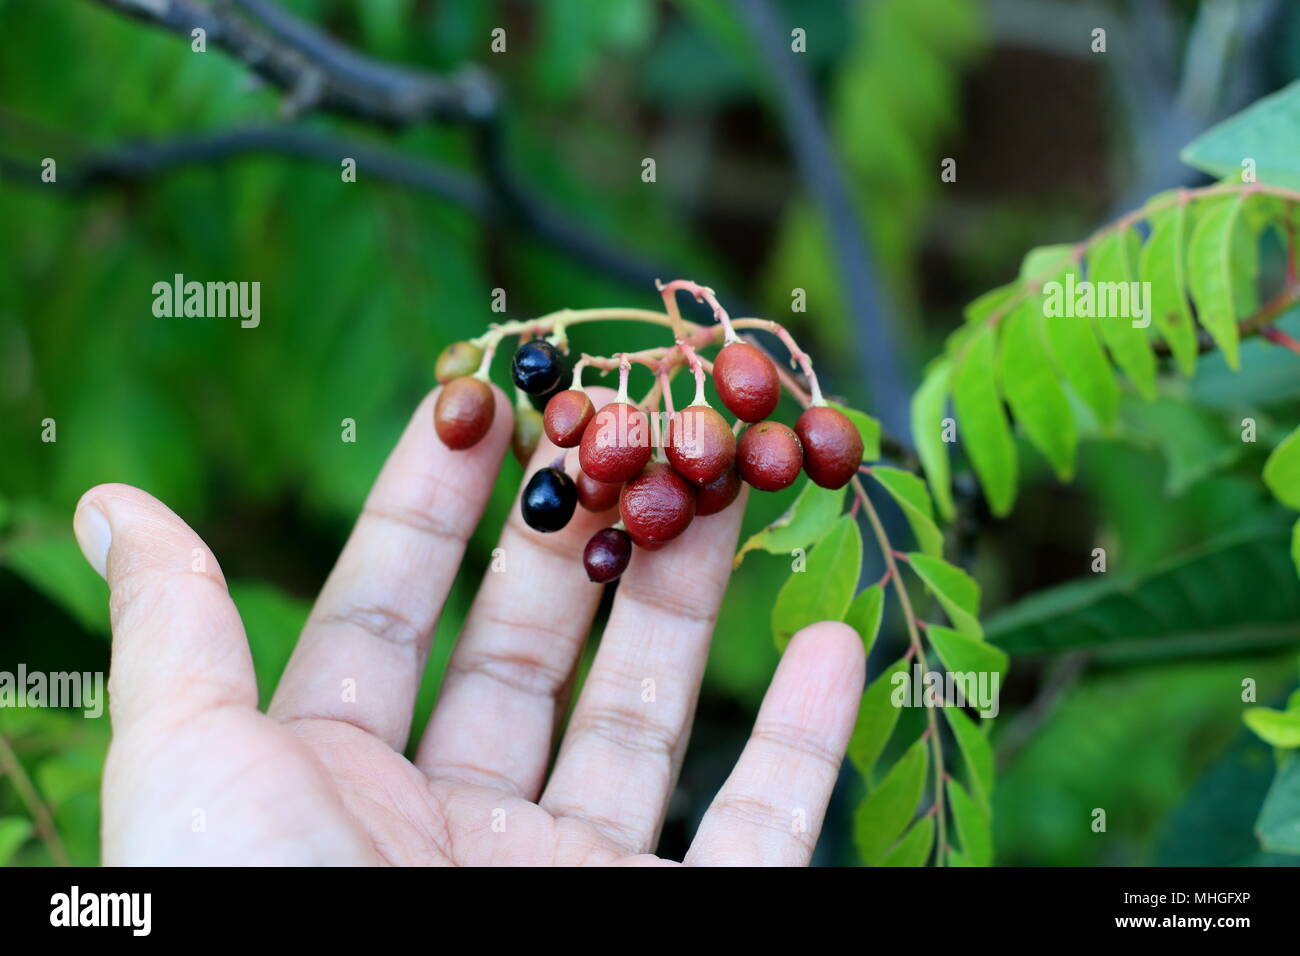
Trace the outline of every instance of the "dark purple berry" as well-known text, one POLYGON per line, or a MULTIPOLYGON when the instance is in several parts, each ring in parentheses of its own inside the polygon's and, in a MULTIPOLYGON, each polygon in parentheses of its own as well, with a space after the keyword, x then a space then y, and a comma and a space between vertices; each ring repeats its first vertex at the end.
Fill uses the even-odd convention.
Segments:
POLYGON ((627 567, 632 554, 632 540, 625 531, 614 528, 607 528, 598 531, 591 537, 584 550, 584 566, 591 582, 603 584, 619 578, 627 567))

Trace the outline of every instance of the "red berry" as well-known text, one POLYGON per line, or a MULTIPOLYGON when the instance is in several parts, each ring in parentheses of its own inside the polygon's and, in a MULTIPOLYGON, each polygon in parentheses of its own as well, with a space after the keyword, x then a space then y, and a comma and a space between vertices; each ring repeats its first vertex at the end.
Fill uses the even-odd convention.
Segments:
POLYGON ((579 471, 576 481, 579 504, 586 510, 597 513, 609 510, 617 506, 622 485, 618 483, 607 483, 598 481, 579 471))
POLYGON ((596 532, 588 542, 584 550, 583 562, 590 581, 603 584, 616 579, 625 571, 631 558, 632 540, 625 531, 614 528, 606 528, 596 532))
POLYGON ((696 517, 702 517, 720 512, 729 506, 737 497, 741 488, 741 479, 738 471, 734 464, 723 475, 708 484, 700 486, 697 490, 696 517))
POLYGON ((557 446, 563 448, 570 448, 578 445, 587 426, 595 414, 595 408, 584 390, 570 389, 558 393, 550 399, 546 406, 544 420, 547 437, 557 446))
POLYGON ((744 429, 738 444, 737 463, 741 477, 752 486, 762 491, 777 491, 790 486, 797 478, 803 463, 803 452, 800 441, 795 432, 783 424, 773 421, 765 421, 744 429))
POLYGON ((643 550, 652 551, 658 551, 667 545, 668 541, 655 542, 649 541, 634 535, 629 535, 632 543, 643 550))
POLYGON ((761 421, 772 413, 780 399, 780 383, 776 367, 768 356, 755 346, 742 342, 734 342, 723 348, 714 360, 713 371, 714 384, 725 406, 741 420, 750 423, 761 421))
POLYGON ((621 483, 637 475, 651 458, 651 435, 649 419, 643 411, 627 403, 616 402, 605 406, 597 412, 583 434, 579 448, 579 461, 582 471, 595 480, 610 483, 621 483))
POLYGON ((666 447, 666 456, 678 473, 696 485, 706 485, 723 476, 733 465, 736 452, 736 441, 733 432, 719 413, 707 405, 696 405, 688 407, 674 416, 669 425, 666 447))
POLYGON ((630 536, 639 544, 653 546, 661 545, 681 534, 689 525, 695 514, 696 498, 694 489, 665 462, 652 462, 637 476, 625 484, 620 495, 620 514, 630 536))
POLYGON ((481 380, 473 377, 461 377, 453 380, 442 387, 435 405, 434 418, 436 432, 446 446, 455 450, 467 449, 480 441, 489 429, 493 421, 495 400, 491 387, 481 380))
POLYGON ((815 406, 807 409, 799 416, 795 430, 804 448, 804 469, 815 484, 831 489, 843 487, 857 472, 861 463, 864 448, 860 433, 847 417, 835 409, 824 406, 815 406))

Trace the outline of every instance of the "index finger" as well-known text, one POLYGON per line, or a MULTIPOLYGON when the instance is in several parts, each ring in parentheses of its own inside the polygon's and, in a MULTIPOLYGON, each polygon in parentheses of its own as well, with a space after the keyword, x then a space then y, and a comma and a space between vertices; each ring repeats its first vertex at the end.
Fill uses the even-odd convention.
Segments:
POLYGON ((436 435, 432 415, 439 389, 420 404, 373 486, 355 526, 308 619, 272 701, 270 715, 283 722, 314 719, 338 720, 360 727, 400 750, 406 740, 433 630, 472 533, 485 506, 509 440, 512 418, 510 403, 494 385, 494 419, 488 432, 474 447, 452 451, 436 435))

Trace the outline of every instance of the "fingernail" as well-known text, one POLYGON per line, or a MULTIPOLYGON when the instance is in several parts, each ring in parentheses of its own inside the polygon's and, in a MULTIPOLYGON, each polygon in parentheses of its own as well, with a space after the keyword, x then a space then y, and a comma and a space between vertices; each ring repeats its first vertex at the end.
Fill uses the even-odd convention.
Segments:
POLYGON ((106 578, 106 563, 112 537, 111 527, 106 515, 97 504, 92 503, 79 508, 74 517, 74 533, 85 558, 100 576, 106 578))

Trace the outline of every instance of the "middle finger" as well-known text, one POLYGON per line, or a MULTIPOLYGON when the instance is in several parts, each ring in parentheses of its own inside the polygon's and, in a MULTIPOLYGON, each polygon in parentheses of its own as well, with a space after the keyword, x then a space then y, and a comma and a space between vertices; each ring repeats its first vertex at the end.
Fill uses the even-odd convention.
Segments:
MULTIPOLYGON (((416 765, 431 777, 452 778, 502 789, 531 800, 540 792, 558 712, 566 705, 569 683, 604 589, 588 580, 583 564, 583 550, 592 533, 617 521, 617 510, 594 515, 579 506, 569 524, 558 532, 542 534, 524 525, 517 498, 499 541, 497 555, 504 564, 501 571, 487 571, 444 675, 437 703, 417 753, 416 765)), ((553 460, 560 450, 543 436, 526 472, 526 479, 553 460)), ((597 408, 613 399, 612 389, 587 388, 597 408)), ((571 449, 568 473, 576 474, 576 453, 571 449)))

